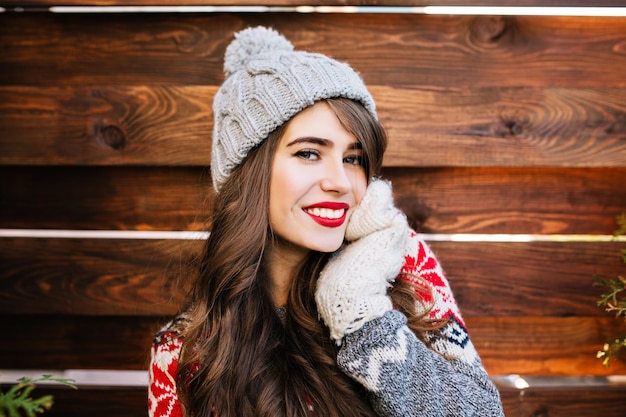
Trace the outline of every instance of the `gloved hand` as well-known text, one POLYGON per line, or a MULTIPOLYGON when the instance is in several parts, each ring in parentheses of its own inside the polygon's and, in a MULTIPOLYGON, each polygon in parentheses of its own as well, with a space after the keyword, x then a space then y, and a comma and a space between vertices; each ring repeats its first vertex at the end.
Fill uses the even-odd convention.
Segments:
POLYGON ((409 228, 405 215, 395 207, 390 183, 375 178, 369 185, 361 202, 355 209, 349 221, 346 232, 347 245, 332 257, 322 271, 318 280, 315 298, 319 314, 330 330, 331 336, 339 345, 344 335, 357 330, 370 320, 381 317, 392 308, 392 303, 387 293, 387 289, 397 276, 404 263, 404 248, 409 235, 409 228))

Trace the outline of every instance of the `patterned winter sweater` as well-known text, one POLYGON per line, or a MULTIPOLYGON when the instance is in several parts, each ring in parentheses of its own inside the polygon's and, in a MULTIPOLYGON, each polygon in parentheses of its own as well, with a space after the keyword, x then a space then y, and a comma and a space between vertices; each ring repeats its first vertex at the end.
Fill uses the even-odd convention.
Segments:
MULTIPOLYGON (((390 311, 380 318, 368 322, 360 329, 344 338, 337 360, 339 367, 346 373, 361 383, 370 393, 372 403, 379 416, 457 417, 462 416, 504 417, 498 392, 485 371, 471 341, 448 282, 440 265, 429 247, 412 231, 405 253, 405 263, 398 279, 412 280, 416 274, 429 284, 432 291, 430 295, 418 294, 429 304, 433 305, 430 316, 437 319, 446 318, 448 323, 440 329, 429 333, 431 348, 425 346, 406 325, 406 317, 398 311, 390 311)), ((177 395, 175 380, 182 341, 178 336, 178 329, 182 324, 180 319, 175 319, 158 332, 152 345, 148 404, 150 417, 182 417, 181 406, 177 395)))

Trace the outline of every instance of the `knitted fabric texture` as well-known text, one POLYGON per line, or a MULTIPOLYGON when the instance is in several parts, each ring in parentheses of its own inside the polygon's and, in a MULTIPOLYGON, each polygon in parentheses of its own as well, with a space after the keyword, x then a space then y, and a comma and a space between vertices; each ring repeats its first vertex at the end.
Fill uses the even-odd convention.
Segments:
POLYGON ((402 273, 397 279, 408 281, 419 287, 425 280, 429 287, 430 292, 418 294, 426 306, 430 307, 428 314, 430 318, 438 320, 447 320, 447 324, 442 328, 428 333, 432 349, 444 356, 458 359, 471 364, 478 359, 478 355, 470 339, 468 331, 449 283, 441 266, 431 249, 415 232, 411 230, 410 237, 406 244, 404 262, 402 273))
POLYGON ((388 312, 382 317, 369 322, 356 332, 347 335, 337 357, 338 366, 347 374, 362 384, 370 392, 370 400, 378 416, 385 417, 404 417, 409 416, 432 417, 504 417, 498 390, 493 384, 478 358, 471 363, 456 359, 447 359, 426 347, 406 325, 406 317, 401 312, 393 310, 388 312))
POLYGON ((427 306, 432 306, 428 315, 434 319, 447 319, 445 326, 427 332, 426 336, 431 342, 431 350, 421 343, 406 325, 407 318, 398 311, 390 310, 381 317, 368 322, 355 332, 346 335, 337 358, 338 365, 344 372, 363 385, 370 393, 370 399, 378 416, 391 417, 420 416, 425 417, 455 417, 459 416, 504 417, 499 393, 487 374, 471 341, 450 287, 441 267, 430 248, 419 237, 415 232, 411 231, 405 247, 405 263, 397 279, 429 285, 428 291, 416 292, 427 306))
POLYGON ((226 78, 216 95, 213 102, 214 124, 211 160, 211 170, 214 188, 218 192, 231 173, 244 159, 250 151, 264 141, 270 133, 304 109, 323 99, 343 97, 360 102, 377 119, 375 104, 362 79, 348 64, 337 61, 321 54, 295 50, 292 44, 278 32, 264 27, 244 29, 237 33, 234 40, 227 48, 224 60, 224 71, 226 78))
POLYGON ((179 316, 167 324, 156 334, 152 344, 151 355, 151 360, 149 368, 148 413, 149 417, 183 417, 183 412, 176 388, 176 381, 179 357, 182 346, 182 340, 179 335, 186 320, 183 316, 179 316))
POLYGON ((350 217, 346 232, 346 238, 351 242, 331 259, 320 274, 318 281, 315 298, 319 314, 329 328, 331 337, 339 344, 344 335, 355 331, 368 321, 381 316, 392 308, 392 301, 387 295, 387 289, 400 271, 404 260, 404 249, 409 230, 405 216, 394 206, 390 183, 380 180, 373 180, 368 187, 362 200, 350 217))

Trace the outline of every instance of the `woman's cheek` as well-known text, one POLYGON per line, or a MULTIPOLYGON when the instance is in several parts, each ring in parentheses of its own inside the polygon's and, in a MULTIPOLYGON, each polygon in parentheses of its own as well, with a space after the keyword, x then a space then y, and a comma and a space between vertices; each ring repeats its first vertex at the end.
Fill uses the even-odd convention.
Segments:
POLYGON ((360 204, 361 200, 362 200, 365 193, 368 184, 367 180, 364 174, 362 178, 361 178, 357 181, 356 182, 354 186, 354 193, 356 205, 360 204))

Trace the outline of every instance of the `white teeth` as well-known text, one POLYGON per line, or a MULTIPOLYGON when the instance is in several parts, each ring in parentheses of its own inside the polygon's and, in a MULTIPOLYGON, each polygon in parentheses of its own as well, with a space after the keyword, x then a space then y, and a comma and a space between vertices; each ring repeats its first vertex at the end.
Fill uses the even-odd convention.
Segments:
POLYGON ((311 214, 317 217, 325 218, 330 219, 337 219, 342 217, 345 211, 344 209, 335 210, 326 208, 313 208, 311 209, 307 209, 306 211, 311 214))

